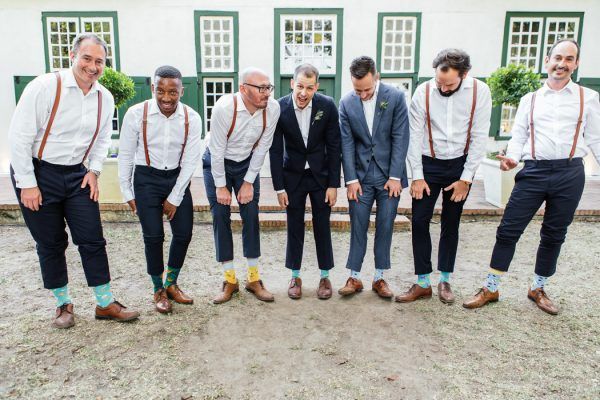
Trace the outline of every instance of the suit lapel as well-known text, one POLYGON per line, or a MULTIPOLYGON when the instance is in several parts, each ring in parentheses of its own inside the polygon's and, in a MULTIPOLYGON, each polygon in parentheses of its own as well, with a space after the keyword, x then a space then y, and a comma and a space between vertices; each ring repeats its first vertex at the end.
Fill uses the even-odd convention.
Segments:
POLYGON ((285 112, 285 116, 289 121, 292 133, 296 135, 298 140, 304 145, 304 142, 295 112, 294 105, 291 95, 289 95, 285 112))
POLYGON ((361 123, 363 127, 363 131, 366 136, 371 140, 372 140, 372 136, 370 135, 367 123, 365 118, 363 106, 362 102, 359 96, 358 96, 354 93, 352 96, 354 108, 354 113, 361 123))
POLYGON ((380 107, 382 102, 386 101, 385 97, 387 96, 387 91, 384 85, 380 81, 380 85, 375 105, 375 107, 372 136, 374 137, 377 133, 379 124, 382 114, 385 110, 380 107))
POLYGON ((312 104, 311 115, 309 125, 309 129, 307 143, 306 147, 309 148, 309 146, 311 142, 311 138, 313 135, 313 127, 317 124, 321 122, 319 121, 315 121, 315 117, 317 112, 319 111, 319 107, 318 94, 315 94, 312 100, 312 104))

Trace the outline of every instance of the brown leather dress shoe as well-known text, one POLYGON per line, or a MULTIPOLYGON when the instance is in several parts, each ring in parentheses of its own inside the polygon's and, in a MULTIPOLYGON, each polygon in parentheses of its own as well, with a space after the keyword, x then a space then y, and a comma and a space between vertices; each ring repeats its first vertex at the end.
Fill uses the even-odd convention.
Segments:
POLYGON ((221 304, 227 302, 231 299, 233 295, 239 291, 239 284, 237 281, 233 284, 223 280, 222 287, 222 292, 212 300, 214 304, 221 304))
POLYGON ((302 296, 302 282, 301 278, 297 278, 293 277, 290 282, 288 290, 288 297, 292 299, 300 299, 302 296))
POLYGON ((432 290, 431 286, 424 288, 417 284, 413 284, 409 290, 395 297, 395 301, 402 303, 412 302, 419 299, 427 299, 432 297, 432 290))
POLYGON ((553 315, 557 315, 559 311, 558 309, 549 298, 542 287, 534 290, 530 289, 528 291, 528 298, 536 303, 537 306, 543 311, 549 314, 553 315))
POLYGON ((193 304, 193 299, 187 295, 181 290, 177 284, 174 284, 167 286, 166 291, 168 298, 180 304, 193 304))
POLYGON ((363 290, 363 286, 362 281, 351 277, 350 276, 346 282, 345 286, 339 289, 338 292, 340 295, 345 296, 351 295, 362 291, 363 290))
POLYGON ((57 308, 55 318, 52 324, 55 328, 64 329, 72 327, 75 323, 73 311, 73 306, 70 302, 69 304, 64 304, 57 308))
POLYGON ((154 293, 154 297, 155 309, 160 313, 170 313, 172 310, 172 306, 167 296, 167 292, 163 287, 154 293))
POLYGON ((393 294, 386 282, 382 279, 373 282, 372 285, 372 290, 376 292, 380 298, 391 299, 393 296, 393 294))
POLYGON ((468 299, 463 303, 463 307, 470 309, 479 308, 485 305, 490 302, 497 302, 499 298, 499 291, 494 292, 490 292, 486 287, 482 287, 475 295, 468 299))
POLYGON ((321 278, 319 284, 317 291, 317 296, 319 299, 326 300, 332 297, 332 286, 330 280, 327 278, 321 278))
POLYGON ((251 282, 246 282, 245 287, 246 290, 254 294, 256 298, 262 301, 269 302, 274 301, 274 297, 264 286, 262 280, 251 282))
POLYGON ((453 304, 455 301, 455 297, 452 291, 450 284, 447 282, 439 282, 438 285, 438 296, 441 302, 445 303, 446 304, 453 304))
POLYGON ((131 321, 136 319, 140 316, 140 312, 129 310, 119 302, 115 300, 106 307, 96 306, 95 315, 95 319, 107 319, 114 320, 120 322, 124 322, 131 321))

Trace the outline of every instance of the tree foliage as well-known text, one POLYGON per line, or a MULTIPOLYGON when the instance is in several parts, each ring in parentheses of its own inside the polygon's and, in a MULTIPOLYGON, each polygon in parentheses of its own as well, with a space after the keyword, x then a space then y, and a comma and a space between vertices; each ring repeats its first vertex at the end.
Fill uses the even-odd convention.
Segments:
POLYGON ((517 107, 522 97, 528 93, 536 90, 541 87, 541 75, 534 72, 525 66, 520 64, 510 64, 507 66, 501 67, 494 71, 486 81, 491 91, 493 103, 494 106, 505 104, 511 105, 517 107))
POLYGON ((109 90, 114 97, 115 105, 118 108, 122 106, 135 95, 134 83, 133 80, 123 73, 108 67, 104 69, 103 74, 99 80, 100 83, 109 90))

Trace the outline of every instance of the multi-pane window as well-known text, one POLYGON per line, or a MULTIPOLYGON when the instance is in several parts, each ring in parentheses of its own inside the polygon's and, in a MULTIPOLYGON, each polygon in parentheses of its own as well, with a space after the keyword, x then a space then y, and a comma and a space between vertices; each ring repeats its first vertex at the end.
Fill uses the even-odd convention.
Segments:
POLYGON ((554 43, 558 40, 565 38, 576 40, 579 29, 579 18, 547 18, 546 23, 545 49, 544 54, 546 54, 552 45, 554 43))
POLYGON ((409 105, 412 93, 412 82, 413 84, 412 78, 385 78, 381 80, 385 82, 385 83, 395 87, 401 91, 405 93, 405 99, 407 103, 407 107, 409 105))
POLYGON ((280 20, 281 26, 281 49, 280 54, 281 74, 292 74, 297 65, 303 63, 309 63, 318 68, 321 74, 336 74, 336 44, 337 15, 313 15, 283 15, 280 20))
POLYGON ((232 16, 200 16, 200 30, 201 68, 203 72, 234 72, 234 21, 232 16))
POLYGON ((205 132, 210 132, 210 125, 213 109, 215 104, 220 97, 226 94, 233 93, 234 82, 233 78, 204 78, 203 83, 204 109, 204 116, 205 132))
POLYGON ((523 64, 535 70, 538 69, 540 57, 541 49, 540 50, 542 32, 543 18, 513 18, 511 21, 510 42, 507 63, 511 64, 523 64))
POLYGON ((110 17, 72 17, 46 17, 46 24, 48 55, 48 66, 51 71, 68 68, 71 66, 69 54, 73 42, 77 34, 85 32, 94 33, 106 41, 108 50, 107 59, 107 66, 115 67, 115 48, 114 19, 110 17))
POLYGON ((412 16, 387 16, 383 18, 383 25, 381 41, 381 72, 386 73, 394 73, 413 72, 415 64, 415 53, 417 22, 417 18, 412 16))

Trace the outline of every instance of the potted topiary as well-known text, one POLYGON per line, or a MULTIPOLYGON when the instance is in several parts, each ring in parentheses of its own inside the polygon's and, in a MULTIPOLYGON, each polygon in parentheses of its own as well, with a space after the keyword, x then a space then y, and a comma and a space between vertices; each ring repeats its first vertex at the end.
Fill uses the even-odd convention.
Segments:
MULTIPOLYGON (((99 193, 100 201, 104 203, 121 203, 122 201, 118 176, 118 169, 116 157, 118 153, 118 141, 115 139, 109 149, 108 158, 105 162, 101 176, 99 180, 99 193)), ((98 81, 109 90, 114 98, 116 110, 122 106, 135 95, 134 82, 126 75, 111 68, 105 68, 103 74, 98 81)), ((117 130, 113 129, 114 134, 118 134, 117 130)))
MULTIPOLYGON (((508 64, 508 66, 499 68, 489 76, 486 82, 490 88, 494 106, 503 106, 518 107, 521 98, 528 93, 537 90, 541 85, 541 76, 523 65, 508 64)), ((514 177, 518 171, 522 168, 522 164, 510 171, 502 171, 500 168, 500 162, 496 157, 500 152, 488 153, 488 156, 481 163, 482 174, 484 179, 485 200, 497 207, 504 207, 507 202, 514 185, 514 177)), ((510 127, 506 127, 506 131, 510 131, 510 127)))

